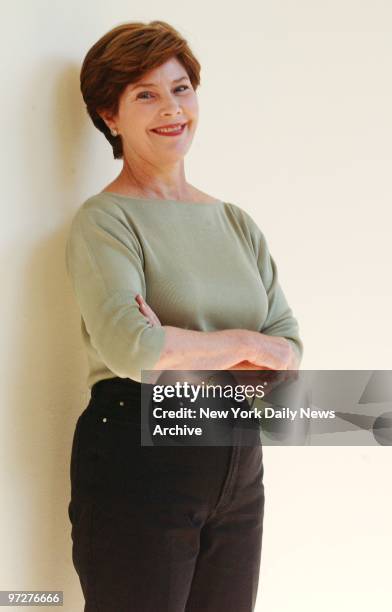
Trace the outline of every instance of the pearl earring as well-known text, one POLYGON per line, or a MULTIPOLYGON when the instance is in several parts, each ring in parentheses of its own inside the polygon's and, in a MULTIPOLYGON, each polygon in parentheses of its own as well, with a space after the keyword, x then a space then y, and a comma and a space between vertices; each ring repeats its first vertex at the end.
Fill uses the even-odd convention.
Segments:
POLYGON ((111 129, 110 132, 111 130, 111 135, 115 137, 119 134, 118 133, 116 129, 111 129))

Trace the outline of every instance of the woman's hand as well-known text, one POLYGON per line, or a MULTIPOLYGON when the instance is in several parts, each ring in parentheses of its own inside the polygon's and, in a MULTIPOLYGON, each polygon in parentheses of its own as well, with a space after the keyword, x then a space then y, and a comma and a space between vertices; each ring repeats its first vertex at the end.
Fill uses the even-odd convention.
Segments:
POLYGON ((299 358, 291 345, 285 338, 281 337, 266 336, 265 334, 259 334, 262 336, 261 341, 263 349, 268 348, 264 357, 255 355, 256 361, 261 362, 260 364, 249 361, 242 361, 227 369, 237 371, 233 374, 238 384, 245 384, 255 385, 264 380, 269 379, 269 390, 286 381, 294 380, 298 378, 299 358), (266 363, 270 366, 275 362, 275 367, 267 367, 266 363), (261 370, 267 371, 264 375, 261 370))
POLYGON ((290 342, 285 338, 280 336, 271 336, 258 332, 251 337, 254 340, 249 361, 260 369, 283 370, 288 370, 297 369, 298 363, 297 357, 290 342))
POLYGON ((227 369, 229 371, 236 371, 232 373, 232 374, 235 379, 237 384, 244 385, 250 385, 254 387, 264 381, 264 378, 261 370, 267 370, 272 371, 267 368, 253 364, 248 361, 243 361, 238 363, 227 369))
POLYGON ((161 323, 158 317, 149 305, 148 305, 140 294, 137 294, 135 299, 139 306, 139 310, 143 316, 145 316, 152 326, 160 327, 161 323))

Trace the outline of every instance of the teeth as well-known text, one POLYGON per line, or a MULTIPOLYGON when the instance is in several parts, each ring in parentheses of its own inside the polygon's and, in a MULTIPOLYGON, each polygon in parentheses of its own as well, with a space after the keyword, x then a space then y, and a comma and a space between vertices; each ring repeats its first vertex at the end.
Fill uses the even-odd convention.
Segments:
POLYGON ((181 131, 181 130, 183 126, 178 126, 180 127, 167 128, 163 128, 154 130, 154 131, 161 132, 172 132, 181 131))

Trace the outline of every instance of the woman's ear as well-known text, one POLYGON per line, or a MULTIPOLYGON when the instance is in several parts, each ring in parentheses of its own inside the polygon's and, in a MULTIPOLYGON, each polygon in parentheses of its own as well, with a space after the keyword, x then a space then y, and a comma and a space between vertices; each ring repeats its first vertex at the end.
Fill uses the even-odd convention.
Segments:
POLYGON ((116 129, 116 125, 113 116, 109 111, 103 110, 97 110, 98 114, 108 127, 111 131, 112 130, 116 129))

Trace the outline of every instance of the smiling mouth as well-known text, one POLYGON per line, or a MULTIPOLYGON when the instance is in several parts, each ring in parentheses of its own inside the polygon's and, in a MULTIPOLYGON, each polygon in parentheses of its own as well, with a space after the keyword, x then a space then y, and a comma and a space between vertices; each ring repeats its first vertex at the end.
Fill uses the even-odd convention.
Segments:
POLYGON ((160 128, 152 129, 151 131, 159 135, 166 136, 174 136, 181 135, 184 131, 187 124, 188 123, 184 123, 174 127, 175 126, 164 128, 160 128))

